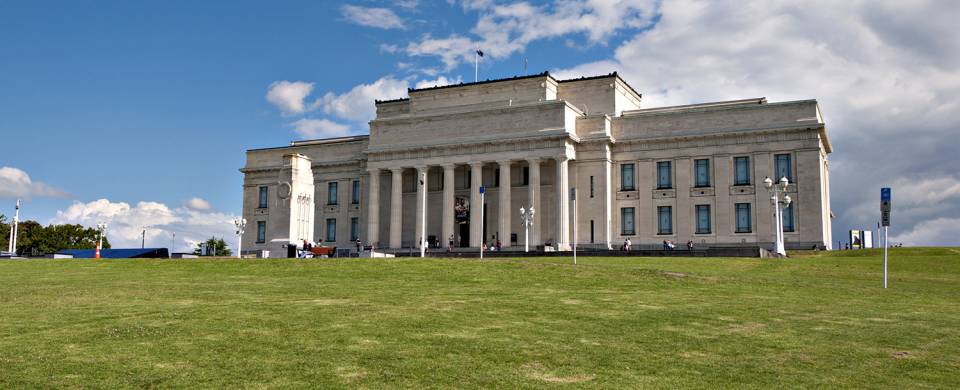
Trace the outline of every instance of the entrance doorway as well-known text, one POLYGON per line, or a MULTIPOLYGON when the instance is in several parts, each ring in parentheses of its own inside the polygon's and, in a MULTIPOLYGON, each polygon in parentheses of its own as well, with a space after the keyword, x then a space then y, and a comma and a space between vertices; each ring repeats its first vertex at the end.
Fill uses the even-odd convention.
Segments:
POLYGON ((458 247, 464 248, 470 246, 469 240, 470 234, 470 223, 462 223, 457 226, 459 226, 459 240, 458 247))

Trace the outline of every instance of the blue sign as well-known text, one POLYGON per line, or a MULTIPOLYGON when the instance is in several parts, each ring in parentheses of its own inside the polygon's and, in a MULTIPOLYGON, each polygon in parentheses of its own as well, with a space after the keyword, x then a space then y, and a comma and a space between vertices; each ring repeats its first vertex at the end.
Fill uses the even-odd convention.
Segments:
POLYGON ((885 188, 881 188, 881 201, 887 201, 887 202, 891 201, 891 188, 887 187, 883 187, 885 188))
POLYGON ((480 186, 479 188, 479 192, 480 194, 484 194, 485 192, 485 188, 484 186, 480 186))

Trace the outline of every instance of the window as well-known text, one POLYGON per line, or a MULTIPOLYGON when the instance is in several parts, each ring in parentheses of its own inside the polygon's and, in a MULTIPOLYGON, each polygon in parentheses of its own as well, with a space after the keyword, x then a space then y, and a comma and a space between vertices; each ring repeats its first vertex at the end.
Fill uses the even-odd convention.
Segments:
POLYGON ((664 161, 660 162, 657 162, 657 189, 668 189, 672 188, 672 163, 669 161, 664 161))
POLYGON ((594 198, 594 176, 590 176, 589 181, 589 196, 590 198, 594 198))
POLYGON ((621 164, 621 191, 631 191, 635 190, 634 164, 621 164))
POLYGON ((590 242, 591 244, 594 243, 594 232, 595 224, 594 220, 590 220, 590 242))
POLYGON ((522 172, 522 185, 526 186, 529 185, 529 167, 523 167, 522 172))
POLYGON ((782 209, 783 217, 783 232, 795 232, 794 217, 794 204, 792 203, 786 207, 782 209))
POLYGON ((351 199, 351 203, 356 205, 360 203, 361 194, 360 191, 360 181, 355 179, 352 183, 351 199))
POLYGON ((750 168, 750 156, 742 156, 740 157, 734 157, 734 185, 750 185, 750 176, 749 172, 750 168))
POLYGON ((331 218, 326 220, 327 229, 326 232, 326 237, 325 241, 330 242, 336 242, 336 219, 331 218))
POLYGON ((327 205, 336 205, 338 202, 337 192, 338 186, 338 182, 328 182, 328 196, 327 205))
POLYGON ((268 206, 268 187, 264 186, 260 186, 262 187, 259 187, 259 208, 267 208, 268 206))
POLYGON ((736 233, 748 233, 752 232, 751 203, 735 203, 736 225, 736 233))
POLYGON ((258 221, 257 224, 257 238, 256 242, 259 243, 265 243, 266 233, 266 222, 264 221, 258 221))
POLYGON ((794 179, 792 175, 792 171, 791 154, 776 154, 775 157, 775 170, 776 176, 773 181, 778 181, 785 176, 790 182, 794 182, 794 179))
POLYGON ((621 235, 625 236, 634 235, 636 234, 635 227, 635 210, 632 206, 628 208, 621 208, 621 235))
POLYGON ((351 220, 351 227, 350 240, 352 241, 356 241, 359 237, 359 219, 356 217, 352 217, 351 220))
POLYGON ((672 206, 658 206, 657 210, 658 218, 658 234, 663 235, 667 235, 672 234, 672 206))
POLYGON ((694 159, 695 167, 695 187, 708 187, 711 185, 710 176, 710 159, 694 159))
POLYGON ((710 205, 696 205, 696 234, 707 234, 711 233, 711 226, 710 205))

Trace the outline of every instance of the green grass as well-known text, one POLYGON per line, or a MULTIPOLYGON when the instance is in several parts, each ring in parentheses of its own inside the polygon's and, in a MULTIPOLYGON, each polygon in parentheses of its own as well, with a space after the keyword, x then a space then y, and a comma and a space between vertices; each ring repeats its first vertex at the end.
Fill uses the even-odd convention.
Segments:
POLYGON ((948 248, 891 250, 890 289, 882 290, 882 258, 873 250, 805 254, 789 260, 661 258, 580 258, 577 267, 562 258, 507 260, 107 260, 0 261, 0 388, 43 387, 262 387, 475 388, 592 387, 615 388, 817 387, 960 388, 960 250, 948 248))

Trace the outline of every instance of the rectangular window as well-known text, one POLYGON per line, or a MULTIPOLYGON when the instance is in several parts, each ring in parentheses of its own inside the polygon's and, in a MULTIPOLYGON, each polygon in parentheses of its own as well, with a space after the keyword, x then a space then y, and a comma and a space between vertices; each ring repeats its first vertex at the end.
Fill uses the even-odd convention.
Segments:
POLYGON ((257 224, 257 243, 265 243, 266 233, 266 222, 264 221, 258 221, 257 224))
POLYGON ((594 243, 594 232, 595 224, 594 220, 590 220, 590 243, 594 243))
POLYGON ((750 185, 750 176, 749 172, 750 168, 750 156, 742 156, 740 157, 734 157, 734 185, 750 185))
POLYGON ((529 185, 529 167, 523 167, 522 172, 522 185, 526 186, 529 185))
POLYGON ((632 206, 628 208, 621 208, 621 235, 625 236, 634 235, 636 234, 635 227, 635 210, 632 206))
POLYGON ((672 188, 672 162, 668 161, 657 162, 657 189, 668 189, 672 188))
POLYGON ((326 237, 325 241, 330 242, 336 242, 336 225, 337 219, 331 218, 326 220, 326 237))
POLYGON ((268 187, 264 186, 260 186, 262 187, 259 187, 259 208, 267 208, 268 206, 268 187))
POLYGON ((711 185, 710 176, 710 159, 695 159, 695 187, 708 187, 711 185))
POLYGON ((791 154, 775 154, 775 169, 776 177, 772 179, 776 182, 780 180, 780 178, 786 177, 790 182, 794 182, 794 179, 792 175, 792 171, 791 154))
POLYGON ((672 228, 672 206, 658 206, 657 210, 658 212, 658 234, 663 235, 668 235, 673 233, 672 228))
POLYGON ((360 191, 360 181, 355 179, 352 183, 351 199, 351 203, 354 204, 359 204, 361 196, 360 191))
POLYGON ((634 164, 621 164, 621 191, 631 191, 635 190, 635 185, 634 164))
POLYGON ((594 176, 590 176, 589 187, 589 194, 590 198, 594 198, 594 176))
POLYGON ((711 226, 710 205, 696 205, 696 234, 707 234, 711 233, 711 226))
POLYGON ((352 217, 351 220, 351 227, 350 240, 352 241, 356 241, 359 237, 359 219, 356 217, 352 217))
POLYGON ((338 184, 337 182, 328 182, 328 198, 327 205, 336 205, 338 202, 338 198, 337 194, 338 184))
POLYGON ((735 203, 736 229, 736 233, 748 233, 752 232, 752 228, 751 203, 735 203))
POLYGON ((786 232, 795 232, 794 217, 794 204, 792 203, 786 207, 782 209, 783 215, 783 230, 786 232))

